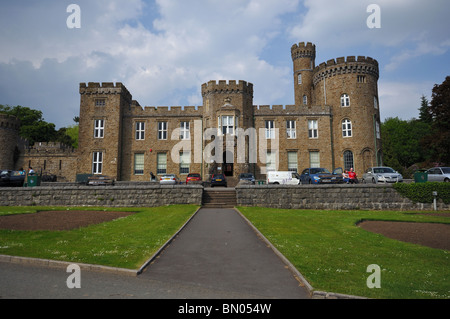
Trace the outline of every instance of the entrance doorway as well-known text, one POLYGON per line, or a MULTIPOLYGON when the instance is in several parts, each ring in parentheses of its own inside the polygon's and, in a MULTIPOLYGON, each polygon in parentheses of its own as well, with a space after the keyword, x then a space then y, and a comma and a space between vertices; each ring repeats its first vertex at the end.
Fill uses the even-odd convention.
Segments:
POLYGON ((234 170, 234 154, 230 151, 225 151, 223 154, 223 174, 226 176, 233 176, 234 170))

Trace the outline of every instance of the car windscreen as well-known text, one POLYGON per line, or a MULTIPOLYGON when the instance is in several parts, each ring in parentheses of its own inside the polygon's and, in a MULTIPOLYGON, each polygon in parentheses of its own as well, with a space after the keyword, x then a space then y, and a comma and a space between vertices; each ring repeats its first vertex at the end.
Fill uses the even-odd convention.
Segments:
POLYGON ((331 174, 327 169, 323 168, 313 168, 315 169, 311 169, 311 174, 331 174))
POLYGON ((443 173, 446 174, 450 174, 450 167, 446 167, 442 168, 443 173))
POLYGON ((395 171, 393 169, 389 168, 375 168, 374 171, 374 173, 395 173, 395 171))

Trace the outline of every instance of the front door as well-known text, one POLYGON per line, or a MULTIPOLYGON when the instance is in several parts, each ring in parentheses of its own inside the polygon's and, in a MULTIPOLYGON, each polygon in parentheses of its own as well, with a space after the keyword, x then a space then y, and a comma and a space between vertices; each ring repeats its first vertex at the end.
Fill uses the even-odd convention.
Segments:
POLYGON ((227 151, 223 153, 223 172, 225 176, 233 176, 234 170, 234 157, 232 152, 228 151, 227 151))

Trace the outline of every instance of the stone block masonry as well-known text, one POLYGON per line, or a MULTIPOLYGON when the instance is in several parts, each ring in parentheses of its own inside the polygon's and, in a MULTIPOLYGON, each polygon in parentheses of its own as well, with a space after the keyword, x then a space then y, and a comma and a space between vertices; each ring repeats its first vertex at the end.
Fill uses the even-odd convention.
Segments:
POLYGON ((2 188, 2 195, 0 198, 0 206, 89 206, 112 207, 153 207, 180 204, 186 204, 201 205, 202 201, 203 187, 198 185, 177 185, 173 186, 145 185, 137 184, 135 185, 113 186, 98 186, 94 187, 86 186, 45 186, 30 188, 2 188))

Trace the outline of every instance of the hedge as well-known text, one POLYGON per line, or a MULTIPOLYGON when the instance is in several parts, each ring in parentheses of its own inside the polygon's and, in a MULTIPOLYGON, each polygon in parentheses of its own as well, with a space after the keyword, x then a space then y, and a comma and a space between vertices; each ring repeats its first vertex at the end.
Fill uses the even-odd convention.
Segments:
POLYGON ((433 193, 435 190, 437 193, 437 200, 442 199, 445 204, 450 204, 450 183, 442 182, 426 182, 424 183, 398 183, 394 184, 394 188, 402 195, 410 199, 414 202, 425 203, 432 203, 434 198, 433 193))

